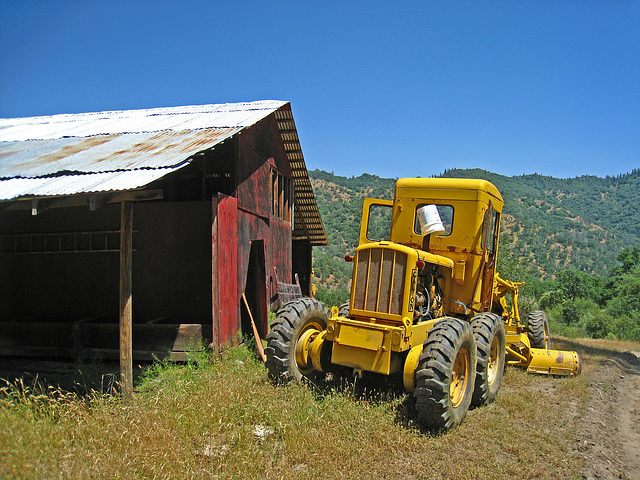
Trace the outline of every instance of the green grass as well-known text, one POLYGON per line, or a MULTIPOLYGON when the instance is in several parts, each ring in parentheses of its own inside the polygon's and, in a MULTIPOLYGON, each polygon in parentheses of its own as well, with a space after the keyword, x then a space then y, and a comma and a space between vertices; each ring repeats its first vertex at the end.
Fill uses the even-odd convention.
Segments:
MULTIPOLYGON (((421 430, 414 423, 411 397, 388 387, 367 387, 368 394, 354 397, 352 386, 333 382, 305 385, 275 386, 268 381, 266 371, 249 348, 242 346, 227 351, 224 360, 209 361, 201 355, 186 364, 156 363, 145 371, 133 400, 128 403, 117 397, 97 393, 81 396, 51 388, 44 390, 17 383, 4 385, 0 393, 0 459, 0 478, 226 478, 269 478, 331 479, 368 478, 435 479, 580 478, 581 461, 571 452, 576 421, 588 396, 588 373, 582 377, 561 379, 530 375, 515 369, 506 370, 501 391, 494 404, 470 411, 462 425, 445 435, 421 430)), ((590 366, 599 363, 598 355, 585 350, 581 353, 590 366)))

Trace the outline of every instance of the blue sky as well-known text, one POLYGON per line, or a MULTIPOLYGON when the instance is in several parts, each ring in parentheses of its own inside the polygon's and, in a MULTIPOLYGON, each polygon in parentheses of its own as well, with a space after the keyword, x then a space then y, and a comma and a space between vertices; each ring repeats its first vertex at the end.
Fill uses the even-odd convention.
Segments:
POLYGON ((562 178, 586 175, 616 175, 640 167, 640 1, 367 1, 110 1, 5 0, 0 3, 0 118, 272 99, 291 101, 307 165, 347 176, 371 173, 385 177, 430 176, 451 168, 481 168, 505 175, 536 173, 562 178))

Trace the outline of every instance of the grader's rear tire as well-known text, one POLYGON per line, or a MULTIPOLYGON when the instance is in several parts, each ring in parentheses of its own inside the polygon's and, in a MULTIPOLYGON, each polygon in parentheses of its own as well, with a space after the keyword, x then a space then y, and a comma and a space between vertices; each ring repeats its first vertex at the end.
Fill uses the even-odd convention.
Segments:
POLYGON ((476 374, 476 346, 472 331, 468 322, 454 318, 447 318, 436 323, 430 331, 420 354, 415 376, 416 384, 415 394, 417 415, 422 424, 429 427, 448 429, 460 424, 464 418, 471 402, 476 374))
POLYGON ((344 303, 339 306, 338 316, 343 317, 347 317, 349 314, 349 303, 347 302, 348 303, 344 303))
POLYGON ((496 314, 485 312, 474 316, 471 322, 472 329, 477 348, 477 356, 475 385, 471 405, 477 407, 491 403, 495 398, 500 387, 505 365, 505 348, 506 340, 503 320, 496 314))
POLYGON ((548 351, 551 347, 551 343, 549 334, 548 319, 544 311, 537 310, 531 312, 528 317, 528 326, 529 330, 528 335, 532 348, 547 349, 548 351))
POLYGON ((298 382, 302 381, 303 377, 312 373, 314 369, 310 362, 301 358, 305 352, 304 351, 315 337, 326 328, 329 311, 322 303, 312 298, 299 298, 285 304, 278 312, 270 333, 266 336, 267 344, 265 351, 267 359, 266 365, 270 376, 275 381, 285 383, 293 381, 298 382))

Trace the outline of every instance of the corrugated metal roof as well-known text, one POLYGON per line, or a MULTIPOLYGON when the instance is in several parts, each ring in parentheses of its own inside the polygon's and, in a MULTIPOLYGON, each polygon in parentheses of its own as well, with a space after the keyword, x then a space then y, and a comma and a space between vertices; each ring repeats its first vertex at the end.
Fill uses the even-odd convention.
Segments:
MULTIPOLYGON (((0 178, 37 177, 57 174, 61 172, 84 173, 171 167, 185 163, 191 155, 211 147, 234 135, 243 129, 256 123, 285 104, 279 100, 247 103, 161 108, 125 111, 91 113, 11 119, 0 119, 0 178)), ((5 199, 16 197, 1 197, 5 199)))
POLYGON ((70 114, 10 119, 0 119, 0 142, 22 141, 40 139, 57 139, 65 137, 89 137, 99 135, 147 132, 156 132, 165 130, 184 131, 211 128, 243 128, 253 125, 288 102, 270 100, 244 103, 186 106, 120 111, 112 111, 92 113, 70 114))
POLYGON ((79 192, 88 193, 107 192, 125 190, 130 190, 142 187, 180 168, 174 167, 172 168, 165 168, 141 170, 121 171, 86 174, 67 175, 55 177, 21 178, 12 178, 0 181, 0 198, 13 198, 17 191, 21 197, 44 197, 74 195, 79 192))
POLYGON ((88 137, 70 137, 47 140, 30 140, 6 142, 0 142, 0 178, 25 177, 38 177, 56 174, 60 172, 91 173, 124 170, 149 169, 172 167, 183 164, 195 153, 214 146, 242 130, 238 127, 218 129, 211 128, 189 131, 174 131, 168 130, 150 133, 107 134, 88 137))
POLYGON ((294 239, 308 239, 313 245, 327 245, 327 239, 310 183, 289 104, 282 101, 259 101, 243 103, 160 108, 137 110, 58 115, 0 120, 0 201, 49 196, 62 196, 133 189, 142 187, 188 164, 193 155, 216 145, 275 112, 282 138, 293 172, 296 206, 294 239))

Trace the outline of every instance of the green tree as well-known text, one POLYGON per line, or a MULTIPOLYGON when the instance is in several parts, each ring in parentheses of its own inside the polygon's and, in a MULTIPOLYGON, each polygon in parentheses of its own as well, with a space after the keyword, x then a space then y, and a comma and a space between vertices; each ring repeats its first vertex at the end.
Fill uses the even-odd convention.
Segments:
POLYGON ((626 248, 618 255, 617 260, 621 262, 623 266, 616 267, 611 270, 611 273, 617 276, 630 273, 640 264, 640 250, 637 246, 632 248, 626 248))
POLYGON ((573 270, 569 270, 558 273, 558 286, 559 292, 563 300, 573 301, 579 298, 590 298, 591 294, 590 282, 590 278, 586 273, 573 270))

